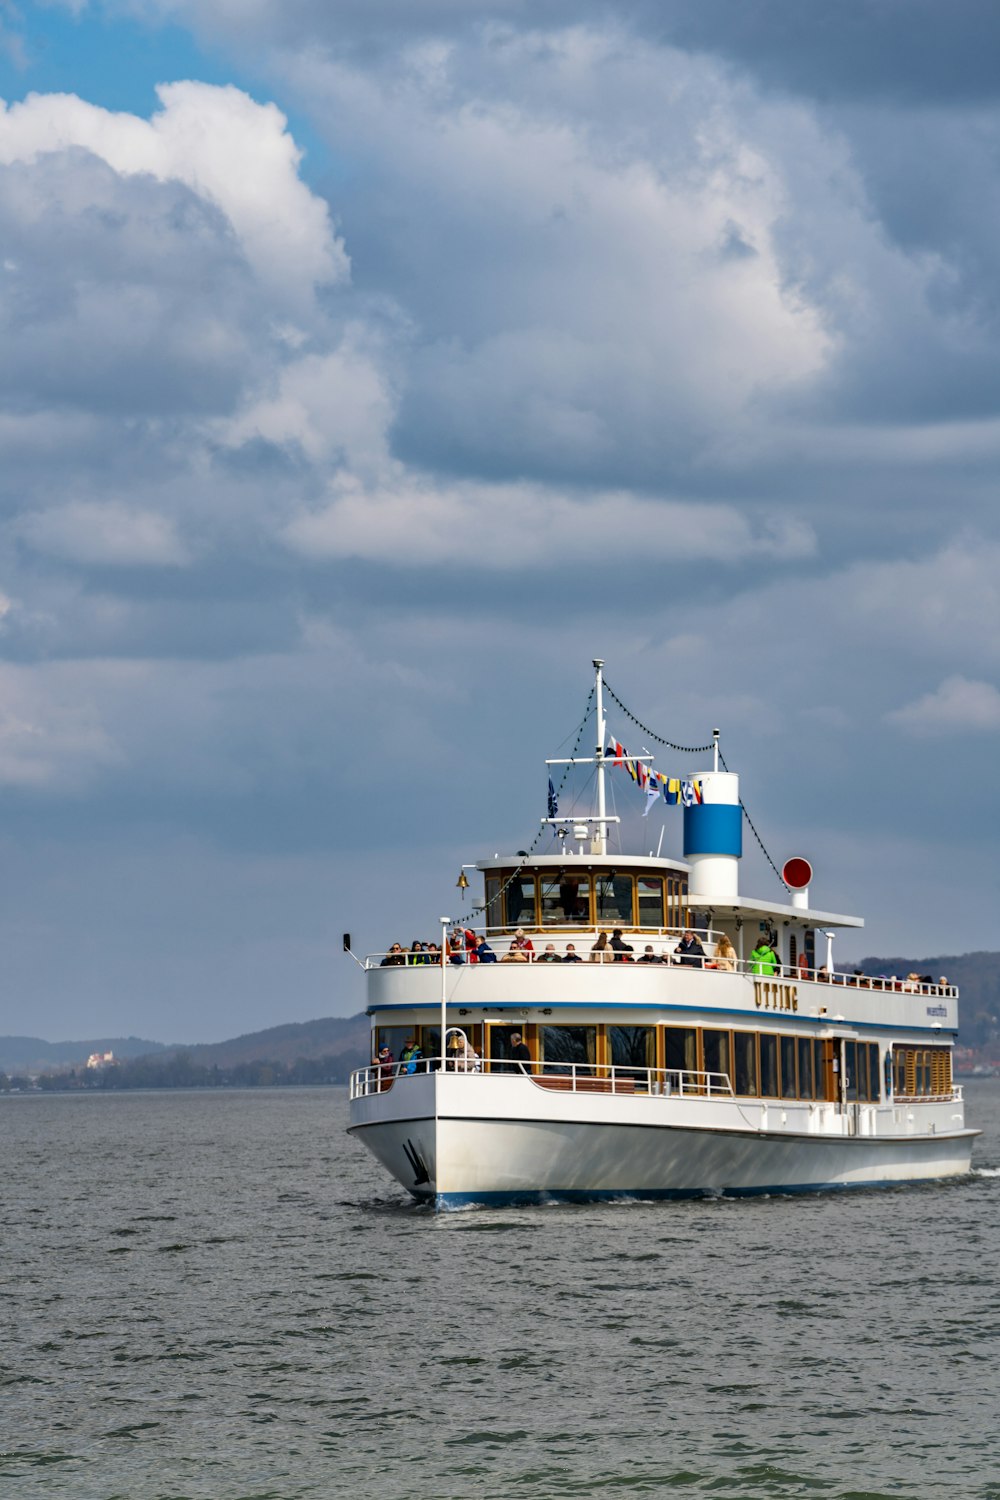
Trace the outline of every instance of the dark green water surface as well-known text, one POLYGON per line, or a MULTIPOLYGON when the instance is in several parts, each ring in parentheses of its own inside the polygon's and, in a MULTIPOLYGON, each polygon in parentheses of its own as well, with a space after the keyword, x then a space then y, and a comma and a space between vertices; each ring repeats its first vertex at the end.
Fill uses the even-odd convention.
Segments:
POLYGON ((0 1500, 59 1495, 79 1500, 297 1500, 301 1497, 524 1497, 706 1496, 716 1500, 1000 1499, 1000 1082, 967 1084, 968 1120, 984 1129, 971 1178, 950 1184, 811 1197, 468 1211, 436 1218, 410 1202, 344 1132, 348 1104, 342 1089, 0 1098, 4 1183, 0 1267, 0 1500))

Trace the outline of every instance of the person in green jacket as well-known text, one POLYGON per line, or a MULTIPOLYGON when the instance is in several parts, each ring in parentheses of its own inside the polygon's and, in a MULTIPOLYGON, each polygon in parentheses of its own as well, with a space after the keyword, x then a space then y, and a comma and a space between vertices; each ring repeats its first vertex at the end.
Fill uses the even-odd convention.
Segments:
POLYGON ((765 936, 760 941, 751 954, 751 973, 758 975, 772 975, 779 970, 779 961, 765 936))

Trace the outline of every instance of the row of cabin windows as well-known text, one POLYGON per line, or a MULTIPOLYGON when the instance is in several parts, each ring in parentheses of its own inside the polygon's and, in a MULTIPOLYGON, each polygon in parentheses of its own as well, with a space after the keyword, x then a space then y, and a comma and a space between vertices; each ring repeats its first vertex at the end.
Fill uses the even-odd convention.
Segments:
POLYGON ((920 1049, 895 1047, 892 1054, 893 1088, 895 1096, 911 1096, 950 1095, 952 1088, 951 1055, 950 1050, 943 1048, 920 1049))
MULTIPOLYGON (((790 1035, 722 1029, 663 1026, 566 1026, 526 1024, 520 1028, 534 1063, 549 1073, 579 1067, 633 1069, 640 1085, 648 1070, 728 1075, 735 1095, 794 1100, 837 1099, 840 1047, 831 1040, 790 1035)), ((849 1041, 844 1044, 845 1088, 847 1100, 878 1101, 881 1095, 878 1044, 849 1041)), ((484 1061, 486 1069, 511 1057, 510 1037, 517 1028, 504 1023, 462 1024, 467 1037, 484 1061)), ((408 1037, 416 1036, 425 1057, 438 1056, 440 1029, 434 1025, 415 1028, 392 1026, 377 1029, 376 1049, 386 1043, 397 1060, 408 1037)))
POLYGON ((614 926, 648 928, 681 927, 686 923, 687 879, 686 875, 636 876, 626 874, 555 871, 550 874, 520 875, 512 879, 502 872, 487 874, 485 884, 487 925, 491 928, 537 928, 579 925, 583 927, 614 926))

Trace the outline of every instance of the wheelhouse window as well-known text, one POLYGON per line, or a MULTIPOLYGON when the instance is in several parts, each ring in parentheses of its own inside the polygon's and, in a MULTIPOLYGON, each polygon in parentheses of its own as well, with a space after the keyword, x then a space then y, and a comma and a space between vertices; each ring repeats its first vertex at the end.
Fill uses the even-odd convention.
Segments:
POLYGON ((662 878, 640 877, 637 882, 638 920, 639 926, 647 928, 661 928, 664 924, 664 883, 662 878))
POLYGON ((687 876, 667 876, 665 883, 667 910, 667 926, 673 928, 681 928, 687 923, 687 903, 688 887, 687 876))
POLYGON ((507 926, 513 928, 520 926, 536 928, 535 876, 519 876, 509 882, 505 897, 507 926))
POLYGON ((575 1026, 566 1027, 554 1026, 540 1026, 538 1030, 539 1046, 539 1056, 543 1066, 542 1071, 548 1073, 560 1073, 569 1072, 573 1066, 595 1065, 597 1027, 575 1026))
POLYGON ((502 904, 500 898, 501 880, 498 874, 486 874, 485 879, 485 910, 486 924, 489 929, 497 929, 503 926, 502 904))
POLYGON ((540 876, 541 912, 542 925, 560 926, 577 924, 590 925, 590 875, 560 871, 548 876, 540 876))
POLYGON ((632 876, 613 873, 608 875, 599 874, 595 875, 596 905, 596 921, 599 926, 630 926, 634 925, 633 910, 633 900, 634 880, 632 876))

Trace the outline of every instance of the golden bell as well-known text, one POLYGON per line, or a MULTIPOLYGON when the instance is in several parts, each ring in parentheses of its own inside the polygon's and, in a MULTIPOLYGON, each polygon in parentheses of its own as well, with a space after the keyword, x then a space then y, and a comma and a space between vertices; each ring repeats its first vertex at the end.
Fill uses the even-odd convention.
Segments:
POLYGON ((469 888, 469 881, 463 868, 460 872, 459 878, 456 883, 456 887, 464 891, 469 888))

